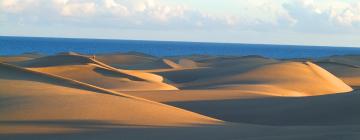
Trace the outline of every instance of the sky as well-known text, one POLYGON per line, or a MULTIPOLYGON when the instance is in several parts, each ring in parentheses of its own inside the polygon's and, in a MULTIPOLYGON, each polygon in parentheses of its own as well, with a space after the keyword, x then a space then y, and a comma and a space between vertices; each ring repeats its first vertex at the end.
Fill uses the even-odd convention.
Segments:
POLYGON ((212 42, 249 43, 256 44, 282 44, 305 45, 337 46, 360 47, 360 0, 0 0, 0 36, 29 36, 52 37, 83 38, 132 39, 137 40, 154 40, 212 42))

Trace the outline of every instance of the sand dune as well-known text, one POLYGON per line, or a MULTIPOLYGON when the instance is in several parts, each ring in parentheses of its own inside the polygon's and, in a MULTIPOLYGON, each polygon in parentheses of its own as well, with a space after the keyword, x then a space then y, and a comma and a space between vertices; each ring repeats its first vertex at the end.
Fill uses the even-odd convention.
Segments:
MULTIPOLYGON (((253 140, 306 139, 315 138, 321 140, 337 139, 339 137, 346 139, 357 139, 360 135, 358 131, 360 127, 354 124, 351 125, 319 126, 306 125, 302 126, 265 126, 240 123, 236 124, 230 123, 226 123, 222 125, 208 126, 191 126, 197 124, 215 124, 220 123, 213 119, 189 112, 161 105, 115 96, 98 93, 74 88, 70 88, 46 83, 47 79, 43 79, 45 82, 33 82, 37 80, 38 76, 34 76, 30 73, 18 71, 1 66, 0 71, 1 80, 0 89, 7 89, 6 91, 0 90, 1 105, 0 128, 1 132, 0 139, 54 139, 54 137, 61 139, 135 139, 143 140, 148 139, 185 139, 208 139, 212 140, 223 139, 249 139, 253 140)), ((233 113, 241 111, 245 118, 249 119, 245 112, 253 112, 261 113, 262 111, 250 108, 256 106, 264 106, 263 110, 273 108, 279 117, 285 117, 290 114, 284 115, 278 112, 282 105, 296 111, 307 111, 300 107, 309 102, 315 103, 307 105, 310 112, 312 107, 316 107, 314 113, 324 113, 316 109, 327 109, 328 112, 334 108, 345 112, 338 113, 327 120, 331 120, 337 117, 345 116, 346 111, 351 111, 350 107, 355 107, 358 99, 353 97, 347 98, 341 95, 341 98, 335 96, 315 100, 295 102, 297 104, 292 106, 291 101, 285 102, 283 101, 270 101, 264 104, 259 103, 267 100, 240 102, 236 102, 233 113), (333 106, 328 107, 328 102, 339 102, 333 106), (338 108, 347 108, 342 110, 338 108)), ((227 112, 231 111, 223 110, 224 106, 214 105, 214 103, 210 103, 204 108, 197 105, 192 106, 192 109, 199 108, 204 111, 216 111, 227 112)), ((351 118, 346 118, 349 123, 358 116, 351 118)), ((266 117, 270 111, 263 111, 265 115, 260 117, 266 117)), ((182 103, 178 102, 172 104, 181 104, 185 106, 189 103, 182 103)), ((249 99, 254 99, 258 100, 258 98, 246 98, 249 99)))
POLYGON ((329 62, 333 62, 343 64, 351 65, 355 67, 359 67, 360 65, 360 61, 359 63, 360 57, 360 56, 356 55, 343 55, 341 56, 332 56, 321 59, 320 60, 320 61, 329 62))
POLYGON ((300 125, 304 126, 309 125, 309 126, 332 125, 359 125, 360 123, 359 118, 360 112, 356 108, 360 105, 358 101, 359 99, 358 92, 355 92, 347 94, 340 94, 309 97, 294 98, 274 97, 250 98, 239 98, 219 100, 195 101, 180 101, 168 102, 169 104, 192 111, 207 115, 207 116, 214 117, 227 121, 234 122, 268 125, 295 126, 300 125))
POLYGON ((19 63, 17 65, 23 66, 36 71, 48 73, 57 75, 80 81, 86 83, 101 87, 110 89, 118 91, 137 90, 176 90, 177 88, 163 82, 163 77, 154 74, 137 71, 129 70, 125 70, 114 68, 108 65, 96 60, 90 59, 84 56, 78 55, 57 55, 55 56, 50 56, 36 59, 19 63))
POLYGON ((359 88, 360 86, 360 66, 359 68, 360 63, 358 63, 358 59, 359 61, 360 59, 358 56, 335 56, 331 57, 316 61, 316 63, 322 67, 327 70, 341 79, 347 84, 353 87, 354 88, 359 88))
POLYGON ((134 52, 128 52, 130 53, 125 53, 103 54, 99 54, 95 55, 97 60, 112 66, 113 67, 125 69, 142 70, 153 70, 162 69, 183 68, 192 68, 197 66, 197 62, 194 62, 193 60, 186 58, 179 58, 179 60, 177 60, 172 57, 169 57, 172 59, 168 59, 164 58, 164 59, 140 53, 134 52), (176 62, 174 60, 178 61, 178 63, 174 63, 176 62))
MULTIPOLYGON (((144 100, 139 100, 130 96, 126 97, 117 96, 70 87, 65 87, 52 82, 54 79, 50 77, 39 77, 38 75, 25 71, 18 70, 1 64, 0 69, 0 90, 0 97, 2 101, 0 106, 1 114, 0 119, 3 123, 5 121, 33 122, 15 127, 0 124, 1 129, 1 133, 18 133, 25 130, 29 133, 43 131, 40 121, 70 121, 79 122, 83 121, 106 122, 110 124, 125 125, 173 126, 182 126, 200 124, 216 124, 221 123, 221 121, 193 113, 184 110, 169 106, 144 100)), ((65 128, 44 129, 50 132, 59 130, 63 131, 65 128)))
POLYGON ((203 90, 179 90, 165 91, 167 92, 161 91, 125 91, 126 94, 144 98, 147 99, 159 102, 167 103, 174 102, 181 102, 202 101, 214 101, 219 100, 240 99, 252 99, 261 98, 272 97, 274 96, 269 96, 269 93, 263 92, 254 91, 240 90, 213 90, 205 89, 203 90))
POLYGON ((268 91, 269 95, 288 96, 309 96, 344 92, 348 92, 352 90, 349 86, 339 79, 320 67, 310 62, 303 63, 297 62, 291 62, 269 63, 265 64, 262 62, 257 63, 253 62, 252 64, 240 64, 226 65, 223 63, 217 67, 214 66, 209 68, 196 69, 173 71, 158 72, 157 74, 161 75, 170 80, 176 83, 176 86, 182 89, 228 89, 235 90, 237 89, 257 91, 261 92, 268 91))
MULTIPOLYGON (((187 139, 202 140, 275 140, 302 140, 306 139, 325 140, 337 140, 341 139, 348 140, 355 140, 359 138, 360 134, 358 132, 360 127, 352 126, 338 126, 334 127, 328 126, 304 126, 290 127, 284 126, 280 127, 251 125, 247 124, 240 124, 242 125, 207 127, 164 127, 158 128, 118 127, 110 129, 106 128, 97 128, 96 130, 90 131, 73 133, 43 134, 32 134, 10 135, 10 134, 2 136, 1 138, 15 140, 13 139, 50 140, 55 139, 94 140, 102 139, 113 140, 123 139, 130 140, 166 139, 179 140, 187 139)), ((60 122, 64 126, 81 127, 90 128, 94 126, 106 126, 106 123, 78 123, 62 121, 57 122, 44 122, 45 125, 59 125, 60 122)))
POLYGON ((137 70, 145 70, 164 69, 171 69, 173 68, 163 61, 163 59, 159 58, 149 55, 141 53, 135 52, 127 52, 129 53, 124 53, 104 54, 100 54, 96 55, 96 60, 98 60, 113 67, 124 69, 137 70))
MULTIPOLYGON (((334 125, 314 126, 310 125, 296 126, 268 126, 239 123, 227 123, 217 126, 220 122, 211 118, 189 112, 164 105, 151 103, 144 101, 104 94, 80 89, 61 86, 47 83, 52 78, 45 78, 38 81, 38 76, 27 72, 19 71, 4 66, 0 66, 0 82, 6 84, 0 84, 0 98, 2 101, 0 107, 0 139, 7 139, 73 139, 136 139, 140 140, 151 139, 204 139, 208 140, 227 139, 275 140, 288 139, 304 139, 335 140, 340 137, 346 139, 356 139, 360 137, 359 131, 360 127, 354 124, 348 125, 334 125), (211 126, 196 126, 200 124, 211 124, 211 126)), ((274 109, 278 116, 285 117, 290 114, 284 115, 275 110, 281 110, 281 106, 299 109, 294 111, 307 111, 300 107, 308 102, 315 103, 307 105, 310 111, 310 107, 317 107, 314 111, 316 113, 324 113, 320 111, 316 112, 317 109, 327 109, 328 112, 334 108, 343 112, 339 113, 326 120, 330 120, 340 116, 345 116, 346 111, 352 111, 348 107, 355 107, 358 99, 353 97, 347 98, 341 94, 340 98, 336 96, 307 101, 294 102, 298 105, 292 105, 290 101, 285 103, 282 101, 270 101, 264 104, 259 104, 262 100, 254 102, 238 102, 238 105, 245 104, 244 106, 234 106, 237 110, 233 112, 255 112, 259 113, 262 111, 250 108, 256 106, 265 106, 263 110, 275 107, 274 109), (338 103, 328 108, 329 103, 338 102, 338 103)), ((200 109, 205 111, 221 109, 223 106, 216 105, 209 103, 207 107, 200 109)), ((355 117, 344 119, 348 122, 357 122, 355 117)), ((268 111, 264 111, 264 116, 257 117, 266 117, 268 111)), ((196 105, 192 108, 202 108, 196 105)), ((220 112, 228 112, 226 109, 220 112)), ((275 123, 281 119, 275 119, 275 123)), ((178 102, 175 104, 186 104, 178 102)), ((259 99, 257 98, 246 98, 249 99, 259 99)))
POLYGON ((57 66, 68 65, 78 65, 92 63, 91 59, 90 59, 87 57, 80 55, 75 55, 61 54, 59 55, 47 56, 31 60, 27 61, 23 61, 15 63, 17 65, 24 67, 32 67, 30 68, 43 67, 57 66))
MULTIPOLYGON (((164 59, 162 61, 174 69, 157 69, 145 71, 127 70, 115 68, 96 59, 91 59, 85 56, 75 54, 71 55, 63 55, 50 56, 16 63, 17 65, 27 67, 37 71, 49 73, 73 79, 97 86, 118 91, 145 90, 176 90, 177 88, 186 89, 220 89, 237 90, 241 89, 247 91, 258 92, 258 94, 265 94, 281 96, 308 96, 346 92, 353 90, 335 76, 315 64, 308 62, 301 63, 299 62, 282 62, 257 56, 237 57, 226 57, 198 59, 199 63, 205 64, 209 67, 197 67, 197 62, 184 58, 180 58, 178 64, 169 59, 164 59), (172 86, 163 82, 172 83, 172 86), (164 77, 170 80, 164 80, 164 77), (152 74, 148 72, 157 73, 152 74)), ((358 84, 354 79, 350 85, 358 84)))
POLYGON ((115 71, 113 72, 118 72, 122 74, 125 74, 133 76, 146 81, 159 82, 163 82, 164 80, 165 79, 161 76, 150 73, 143 72, 139 71, 131 70, 126 70, 112 67, 106 64, 94 59, 91 59, 93 63, 94 63, 110 70, 115 71))
POLYGON ((14 62, 25 61, 30 60, 36 58, 42 57, 42 55, 38 53, 25 53, 20 55, 4 56, 0 56, 0 62, 4 62, 9 63, 14 62))
POLYGON ((339 56, 317 60, 315 64, 304 59, 290 60, 278 60, 257 56, 216 56, 200 55, 165 57, 159 58, 141 53, 131 52, 129 53, 99 54, 94 59, 92 55, 82 55, 75 53, 63 53, 46 57, 20 58, 2 57, 0 60, 9 60, 10 64, 0 63, 0 139, 95 139, 176 139, 180 140, 185 139, 213 140, 224 139, 265 140, 312 139, 321 140, 360 139, 359 101, 359 91, 353 90, 347 84, 356 88, 358 75, 358 56, 339 56))
MULTIPOLYGON (((216 76, 225 75, 232 75, 243 72, 255 67, 265 65, 263 64, 272 63, 274 62, 267 62, 267 60, 258 62, 254 61, 252 64, 252 62, 246 63, 244 63, 241 57, 238 61, 229 58, 225 58, 219 57, 220 58, 213 57, 209 57, 211 58, 206 58, 206 60, 202 60, 201 63, 202 63, 202 67, 186 69, 181 69, 181 68, 169 70, 164 70, 152 71, 176 83, 184 83, 216 76)), ((199 64, 198 60, 196 64, 199 64)))
POLYGON ((169 59, 163 59, 163 62, 172 68, 177 69, 189 69, 198 67, 196 62, 195 62, 192 60, 184 58, 183 58, 179 60, 178 63, 175 62, 169 59))
POLYGON ((182 66, 176 63, 169 59, 163 59, 163 62, 172 68, 177 69, 183 68, 182 67, 182 66))
MULTIPOLYGON (((186 84, 193 86, 198 85, 202 86, 206 86, 210 88, 218 88, 237 89, 237 85, 269 85, 295 91, 301 92, 307 95, 318 95, 322 94, 331 93, 347 92, 353 90, 345 84, 340 80, 331 74, 316 65, 309 62, 306 63, 286 62, 284 63, 266 65, 250 70, 246 72, 235 75, 216 77, 213 79, 208 78, 208 79, 199 80, 186 84)), ((281 94, 287 96, 286 94, 281 94)))
POLYGON ((218 118, 226 121, 244 123, 254 124, 283 126, 300 125, 306 126, 307 125, 313 126, 318 125, 360 125, 360 120, 358 120, 360 113, 356 108, 360 105, 359 100, 359 91, 355 91, 345 94, 338 94, 318 96, 308 97, 279 97, 269 96, 238 90, 182 90, 178 91, 172 91, 165 94, 161 91, 143 92, 127 92, 128 94, 156 101, 162 102, 212 117, 218 118))
POLYGON ((189 59, 180 59, 179 61, 179 65, 185 68, 194 68, 198 67, 197 63, 189 59))
POLYGON ((24 61, 34 59, 29 57, 23 56, 1 56, 0 58, 0 62, 7 62, 8 63, 13 62, 24 61))
POLYGON ((96 54, 96 59, 112 66, 119 67, 123 67, 130 66, 138 64, 150 63, 158 59, 152 56, 140 53, 131 52, 129 53, 122 53, 104 54, 96 54))
POLYGON ((330 72, 338 77, 345 82, 345 83, 354 88, 359 88, 360 86, 360 68, 350 66, 337 63, 327 62, 317 62, 318 66, 319 65, 330 72))
POLYGON ((251 56, 240 56, 242 57, 234 56, 223 56, 215 57, 217 56, 210 57, 206 57, 201 59, 197 59, 196 62, 200 63, 203 66, 210 67, 214 67, 233 66, 241 66, 245 67, 261 65, 275 63, 279 61, 277 60, 254 55, 249 55, 251 56))

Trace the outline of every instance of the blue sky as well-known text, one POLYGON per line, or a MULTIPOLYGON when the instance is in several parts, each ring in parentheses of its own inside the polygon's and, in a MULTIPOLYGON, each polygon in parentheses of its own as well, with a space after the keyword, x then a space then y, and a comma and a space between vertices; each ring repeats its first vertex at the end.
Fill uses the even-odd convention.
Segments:
POLYGON ((199 41, 211 42, 233 42, 267 44, 323 45, 360 47, 360 0, 0 0, 0 35, 63 37, 93 38, 133 39, 152 40, 199 41))

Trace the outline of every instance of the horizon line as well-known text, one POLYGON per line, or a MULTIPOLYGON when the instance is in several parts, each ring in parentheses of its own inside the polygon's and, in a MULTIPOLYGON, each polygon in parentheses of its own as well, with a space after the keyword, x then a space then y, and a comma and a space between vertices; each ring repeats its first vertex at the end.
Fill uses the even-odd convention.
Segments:
POLYGON ((100 40, 125 41, 135 41, 154 42, 159 42, 178 43, 192 43, 211 44, 232 44, 237 45, 235 44, 244 45, 259 45, 278 46, 285 46, 304 47, 323 47, 342 48, 360 48, 360 47, 350 46, 344 46, 324 45, 315 45, 295 44, 281 44, 261 43, 253 43, 233 42, 219 42, 203 41, 199 41, 179 40, 167 40, 147 39, 131 39, 111 38, 103 38, 79 37, 66 37, 46 36, 27 36, 9 35, 0 35, 0 37, 14 37, 25 38, 41 38, 46 39, 44 38, 51 39, 69 39, 88 40, 100 40))

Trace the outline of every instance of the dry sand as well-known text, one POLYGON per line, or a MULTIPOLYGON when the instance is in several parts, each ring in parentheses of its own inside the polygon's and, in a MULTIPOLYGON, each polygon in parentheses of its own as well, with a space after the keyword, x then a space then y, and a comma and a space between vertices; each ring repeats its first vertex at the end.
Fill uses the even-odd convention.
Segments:
POLYGON ((360 113, 357 108, 360 104, 359 91, 355 90, 360 85, 358 65, 360 57, 356 56, 336 56, 314 60, 314 63, 300 60, 277 60, 256 56, 209 56, 203 55, 181 56, 160 58, 136 52, 126 53, 102 54, 95 57, 83 55, 71 52, 48 56, 32 55, 6 56, 0 57, 0 139, 127 139, 205 139, 216 140, 220 139, 269 140, 301 140, 305 139, 328 140, 337 140, 341 139, 352 140, 360 139, 360 113))
POLYGON ((316 61, 316 63, 322 67, 335 75, 341 79, 347 84, 355 88, 360 88, 360 57, 358 56, 354 56, 351 55, 347 56, 333 56, 329 57, 316 61))
POLYGON ((37 58, 44 56, 38 53, 23 53, 25 54, 14 56, 0 56, 0 62, 4 62, 8 63, 17 62, 29 60, 37 58))
POLYGON ((155 72, 158 74, 174 82, 175 86, 181 89, 211 89, 244 90, 262 93, 266 92, 270 95, 283 96, 309 96, 347 92, 352 91, 352 88, 350 87, 341 80, 322 68, 310 62, 300 63, 302 62, 279 62, 267 64, 253 62, 252 64, 231 64, 204 68, 185 69, 168 71, 155 72))
MULTIPOLYGON (((125 125, 164 126, 175 126, 205 124, 218 124, 222 123, 221 121, 180 109, 162 104, 136 98, 129 96, 121 96, 111 95, 104 93, 85 90, 79 86, 73 85, 69 87, 71 80, 68 85, 65 81, 60 81, 53 77, 41 76, 19 69, 4 65, 0 65, 1 83, 0 87, 1 99, 1 114, 0 118, 1 122, 19 122, 20 127, 23 122, 31 126, 33 121, 37 126, 36 122, 69 121, 79 122, 84 121, 104 123, 125 125)), ((7 129, 7 126, 1 125, 1 133, 12 133, 12 129, 7 129)), ((14 133, 21 133, 16 128, 10 127, 14 129, 14 133)), ((36 130, 30 129, 31 132, 36 130)))
POLYGON ((40 72, 53 74, 64 77, 72 79, 97 86, 117 91, 140 90, 177 90, 177 88, 163 82, 164 81, 163 77, 154 74, 133 70, 126 70, 114 68, 97 60, 89 59, 88 57, 79 55, 65 55, 61 54, 61 55, 52 56, 35 59, 29 61, 25 61, 17 63, 17 65, 25 67, 32 70, 40 72))

